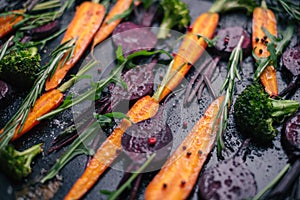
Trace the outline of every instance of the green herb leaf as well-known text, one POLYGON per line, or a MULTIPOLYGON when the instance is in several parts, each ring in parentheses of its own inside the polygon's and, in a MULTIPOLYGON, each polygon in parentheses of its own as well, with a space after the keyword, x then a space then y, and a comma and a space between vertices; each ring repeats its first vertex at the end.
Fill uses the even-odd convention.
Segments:
POLYGON ((156 155, 156 153, 153 153, 148 159, 137 171, 132 173, 131 177, 120 187, 115 191, 107 191, 107 190, 103 192, 103 190, 99 191, 103 194, 106 194, 108 195, 108 200, 115 200, 121 195, 124 190, 131 187, 131 183, 135 180, 137 176, 145 170, 150 164, 155 157, 156 155))
POLYGON ((243 37, 242 35, 237 46, 235 47, 230 56, 228 64, 228 73, 226 78, 220 90, 220 94, 221 93, 225 90, 225 96, 220 108, 214 120, 214 123, 218 123, 220 120, 217 132, 217 149, 218 155, 220 158, 223 148, 224 150, 225 146, 223 139, 223 133, 224 133, 227 126, 228 118, 228 110, 232 101, 233 94, 235 85, 235 80, 236 78, 240 78, 238 71, 238 67, 242 60, 242 50, 241 46, 244 39, 244 35, 243 37))
POLYGON ((99 134, 99 126, 97 122, 95 122, 90 126, 82 133, 79 136, 69 147, 64 153, 51 168, 45 177, 44 176, 40 182, 43 183, 51 179, 56 176, 63 167, 71 160, 75 157, 82 154, 90 155, 94 155, 94 151, 90 149, 87 145, 94 139, 97 134, 99 134))
MULTIPOLYGON (((293 35, 294 31, 294 27, 291 25, 289 25, 286 30, 282 33, 282 38, 278 37, 276 37, 271 34, 264 28, 262 28, 262 29, 266 35, 270 38, 271 42, 271 43, 268 44, 268 51, 270 47, 270 56, 263 58, 259 58, 255 56, 257 68, 254 74, 254 80, 257 81, 262 73, 266 67, 272 64, 275 66, 277 65, 277 57, 278 57, 282 54, 283 50, 290 41, 293 35), (273 47, 275 47, 275 51, 274 49, 273 47)), ((254 52, 253 55, 254 57, 254 52)))

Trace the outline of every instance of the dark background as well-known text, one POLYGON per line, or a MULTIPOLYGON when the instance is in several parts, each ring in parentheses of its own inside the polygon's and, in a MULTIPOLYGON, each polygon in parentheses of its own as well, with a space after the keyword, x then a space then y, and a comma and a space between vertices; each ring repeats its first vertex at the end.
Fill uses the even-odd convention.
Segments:
MULTIPOLYGON (((33 173, 21 183, 17 184, 11 182, 9 178, 0 173, 0 199, 16 199, 16 194, 18 197, 25 195, 20 199, 48 199, 32 193, 44 193, 51 196, 54 192, 49 192, 49 188, 56 189, 53 199, 63 199, 73 184, 82 173, 87 162, 87 156, 82 155, 71 161, 60 173, 61 180, 56 179, 45 185, 34 184, 55 162, 55 161, 63 152, 63 150, 48 154, 44 153, 36 158, 32 166, 33 173)), ((287 163, 287 156, 282 146, 281 139, 281 127, 278 127, 279 133, 270 146, 258 146, 251 143, 245 161, 248 167, 254 173, 258 191, 259 191, 270 182, 287 163)), ((209 104, 213 100, 205 88, 202 99, 199 102, 195 101, 188 107, 182 108, 182 92, 178 91, 178 95, 171 97, 166 109, 168 112, 168 123, 173 131, 174 141, 174 149, 191 129, 195 123, 202 115, 209 104), (182 121, 188 122, 187 128, 182 128, 182 121)), ((59 114, 50 120, 45 120, 20 139, 13 144, 21 150, 41 142, 44 143, 44 152, 47 152, 53 139, 73 120, 71 110, 59 114)), ((110 169, 104 173, 96 184, 83 199, 105 199, 104 195, 100 194, 99 190, 115 190, 116 187, 124 172, 110 169)), ((233 26, 240 26, 246 29, 251 35, 251 15, 248 15, 243 11, 221 14, 218 29, 233 26)), ((230 113, 228 126, 225 135, 225 142, 227 149, 223 157, 228 158, 233 156, 245 139, 238 132, 235 128, 232 113, 230 113)), ((244 60, 242 66, 242 81, 237 81, 235 95, 240 93, 252 80, 254 69, 253 60, 251 56, 244 56, 244 60)), ((26 91, 17 91, 16 97, 10 106, 0 111, 0 126, 2 127, 9 118, 16 110, 21 101, 26 96, 26 91)), ((202 13, 208 10, 211 5, 211 1, 195 0, 185 0, 190 8, 190 13, 193 20, 202 13)), ((227 73, 227 64, 226 60, 219 61, 214 83, 215 90, 217 92, 227 73)), ((60 20, 62 28, 67 26, 75 12, 75 6, 74 6, 66 12, 60 20)), ((144 174, 142 184, 139 191, 138 199, 143 199, 143 191, 155 173, 150 173, 144 174)), ((43 52, 44 59, 48 60, 48 55, 55 46, 58 45, 63 35, 48 44, 43 52)), ((214 148, 205 165, 202 171, 218 162, 216 154, 216 148, 214 148)), ((286 78, 281 67, 278 68, 279 92, 286 86, 286 78)), ((299 41, 299 29, 297 33, 294 37, 289 46, 295 46, 299 41)), ((198 184, 197 184, 189 199, 198 199, 197 193, 198 184)), ((77 71, 84 59, 83 59, 68 73, 71 74, 77 71)), ((290 98, 296 100, 300 101, 300 93, 299 90, 290 98)), ((285 28, 285 21, 279 19, 279 29, 285 28)), ((185 88, 186 82, 183 82, 179 87, 185 88)), ((84 57, 89 58, 88 51, 84 57)), ((77 1, 76 6, 81 2, 77 1)), ((71 76, 67 75, 66 80, 71 76)), ((189 75, 192 75, 193 69, 189 75)))

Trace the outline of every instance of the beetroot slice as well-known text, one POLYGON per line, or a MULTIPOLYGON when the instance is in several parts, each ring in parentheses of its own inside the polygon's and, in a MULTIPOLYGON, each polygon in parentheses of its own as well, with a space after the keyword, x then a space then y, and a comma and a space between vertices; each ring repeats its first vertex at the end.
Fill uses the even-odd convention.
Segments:
MULTIPOLYGON (((158 153, 152 163, 159 163, 164 164, 163 163, 169 155, 171 150, 173 137, 171 129, 163 118, 161 113, 158 113, 155 117, 135 124, 128 129, 127 129, 122 138, 122 146, 125 152, 131 159, 137 163, 144 163, 149 155, 154 152, 158 153)), ((160 167, 159 165, 154 167, 160 167)))
POLYGON ((285 67, 291 72, 293 76, 296 76, 300 74, 300 46, 296 46, 296 47, 291 48, 285 51, 282 56, 282 61, 285 67))
POLYGON ((125 57, 130 54, 140 50, 150 50, 154 48, 157 42, 157 38, 156 35, 147 28, 133 23, 131 22, 125 22, 118 25, 115 30, 114 30, 112 39, 116 46, 122 46, 123 53, 125 57))
POLYGON ((217 40, 215 44, 215 50, 216 48, 218 54, 224 58, 225 57, 226 58, 230 56, 230 54, 237 45, 242 35, 244 36, 244 39, 242 44, 242 48, 244 53, 249 53, 251 49, 251 41, 250 36, 247 32, 247 31, 240 27, 229 27, 227 28, 218 30, 215 36, 213 37, 217 38, 217 40))
POLYGON ((285 124, 284 133, 284 139, 287 141, 284 141, 287 149, 289 153, 291 152, 294 154, 300 155, 300 111, 299 111, 290 118, 289 119, 285 124))
POLYGON ((218 163, 214 166, 205 171, 200 178, 199 191, 200 195, 203 199, 216 200, 231 199, 235 200, 242 199, 246 199, 252 197, 256 194, 256 182, 253 173, 249 171, 249 170, 240 156, 241 155, 236 155, 229 159, 222 161, 218 163))
POLYGON ((5 82, 0 80, 0 109, 3 109, 15 101, 15 92, 9 84, 5 83, 5 82))

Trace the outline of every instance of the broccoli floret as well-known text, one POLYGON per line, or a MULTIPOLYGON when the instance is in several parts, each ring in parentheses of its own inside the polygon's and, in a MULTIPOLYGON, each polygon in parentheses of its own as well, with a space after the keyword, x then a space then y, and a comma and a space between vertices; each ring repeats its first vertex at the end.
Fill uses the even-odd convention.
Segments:
POLYGON ((37 76, 41 69, 40 63, 41 59, 36 47, 31 47, 33 48, 18 50, 13 50, 6 54, 0 61, 0 78, 10 83, 10 84, 23 89, 30 89, 33 84, 37 77, 37 76))
POLYGON ((183 2, 179 0, 162 0, 160 3, 163 9, 164 14, 157 37, 161 39, 165 39, 168 35, 170 30, 174 27, 176 27, 180 29, 187 27, 189 25, 191 18, 189 14, 189 10, 186 4, 183 2))
POLYGON ((3 149, 0 150, 0 170, 4 172, 7 176, 11 178, 15 181, 19 181, 23 179, 22 178, 26 177, 31 173, 31 169, 30 165, 32 161, 35 156, 42 152, 41 144, 37 144, 21 152, 16 150, 15 149, 12 145, 9 145, 3 149))
POLYGON ((291 100, 277 100, 270 98, 268 94, 264 90, 260 83, 255 82, 247 87, 238 97, 235 103, 234 108, 234 114, 236 125, 240 132, 245 134, 259 141, 270 141, 277 135, 277 131, 274 125, 282 122, 284 118, 291 115, 296 112, 299 107, 299 102, 291 100))

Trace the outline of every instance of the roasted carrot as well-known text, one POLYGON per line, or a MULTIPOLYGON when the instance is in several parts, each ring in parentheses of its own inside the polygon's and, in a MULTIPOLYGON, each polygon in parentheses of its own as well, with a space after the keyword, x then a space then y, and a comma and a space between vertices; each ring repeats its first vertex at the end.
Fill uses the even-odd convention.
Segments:
MULTIPOLYGON (((152 97, 152 104, 148 104, 143 110, 149 109, 150 111, 156 110, 151 108, 158 106, 159 102, 165 98, 182 80, 191 67, 202 54, 207 45, 203 37, 199 37, 200 35, 205 37, 211 39, 217 26, 219 18, 219 12, 242 7, 248 7, 251 11, 251 6, 249 3, 240 6, 238 2, 231 4, 234 1, 219 0, 214 3, 209 11, 200 15, 193 24, 190 32, 186 35, 186 39, 184 39, 179 50, 174 59, 169 79, 166 85, 161 86, 152 97)), ((114 130, 110 137, 100 146, 95 155, 91 160, 86 170, 73 186, 65 198, 66 199, 77 199, 81 197, 95 184, 98 179, 119 154, 118 151, 122 136, 124 132, 131 124, 123 120, 116 130, 114 130), (113 141, 114 145, 111 145, 113 141)), ((139 110, 144 105, 137 105, 145 101, 142 97, 141 101, 137 101, 135 105, 129 111, 128 115, 132 121, 136 122, 148 119, 147 117, 151 117, 154 113, 148 114, 148 116, 144 114, 143 115, 139 114, 139 110)), ((146 96, 146 101, 148 101, 150 97, 146 96)))
POLYGON ((188 32, 176 56, 175 55, 173 66, 172 64, 171 74, 177 71, 175 74, 165 87, 162 92, 159 98, 159 101, 166 97, 182 80, 191 67, 199 58, 203 53, 208 44, 205 41, 202 37, 198 37, 199 34, 208 38, 210 40, 213 36, 219 20, 219 14, 211 12, 207 12, 200 15, 195 21, 191 27, 191 31, 188 32))
POLYGON ((105 14, 106 8, 102 5, 97 3, 91 2, 86 1, 77 7, 75 15, 70 23, 66 32, 61 42, 61 44, 71 39, 76 38, 75 47, 73 55, 67 62, 64 62, 65 58, 62 58, 61 63, 57 66, 56 70, 46 83, 45 91, 48 91, 57 87, 61 82, 67 73, 75 64, 80 58, 92 40, 93 37, 100 26, 105 14))
POLYGON ((217 99, 209 106, 204 115, 197 123, 186 138, 162 167, 158 174, 154 178, 147 187, 145 193, 145 200, 157 200, 162 198, 166 200, 186 199, 192 190, 200 172, 202 167, 205 162, 208 155, 214 146, 218 124, 219 120, 216 120, 216 117, 223 100, 224 100, 224 96, 222 96, 217 99))
MULTIPOLYGON (((261 7, 257 7, 254 9, 252 23, 252 44, 254 51, 257 56, 262 58, 271 55, 267 49, 267 43, 271 41, 265 34, 262 29, 262 27, 266 28, 272 35, 277 36, 277 27, 276 18, 274 14, 271 10, 267 8, 264 2, 261 7)), ((276 69, 270 65, 263 71, 260 77, 261 82, 264 87, 266 92, 271 96, 278 96, 278 88, 276 74, 276 69)))
MULTIPOLYGON (((58 90, 55 89, 45 93, 40 97, 36 101, 34 106, 30 111, 22 127, 21 132, 20 129, 21 125, 18 126, 12 138, 12 141, 17 139, 26 133, 39 123, 37 119, 52 110, 59 106, 62 101, 64 96, 62 92, 58 90)), ((0 135, 3 131, 3 128, 0 132, 0 135)))
POLYGON ((105 18, 103 23, 95 35, 94 39, 93 40, 92 48, 93 50, 95 46, 105 40, 113 31, 122 20, 121 18, 108 22, 111 20, 116 16, 123 13, 130 8, 130 7, 133 2, 133 0, 118 0, 111 10, 110 10, 108 14, 105 18))
POLYGON ((78 179, 69 192, 65 198, 67 200, 80 199, 94 184, 98 179, 101 174, 109 167, 114 160, 118 156, 121 149, 121 138, 123 134, 131 125, 131 121, 135 123, 139 122, 143 120, 148 119, 152 117, 156 114, 159 107, 159 103, 156 100, 149 96, 145 96, 139 100, 133 106, 127 114, 127 116, 132 120, 123 119, 119 126, 112 133, 104 142, 95 154, 89 163, 82 176, 78 179))
MULTIPOLYGON (((197 34, 201 34, 208 38, 212 38, 214 32, 218 22, 218 14, 214 13, 205 13, 198 17, 193 26, 192 31, 188 33, 181 46, 180 49, 174 59, 174 63, 172 67, 173 72, 179 71, 174 75, 171 80, 163 89, 161 93, 152 97, 146 96, 137 101, 127 114, 131 121, 135 123, 148 119, 155 115, 158 109, 160 101, 166 96, 178 85, 191 67, 190 65, 195 63, 198 58, 202 55, 207 44, 202 38, 198 38, 197 34), (181 65, 185 63, 189 63, 183 66, 181 65), (181 67, 180 71, 177 70, 181 67)), ((121 147, 121 138, 126 129, 132 125, 127 120, 123 120, 119 126, 113 132, 101 146, 98 150, 82 175, 73 186, 65 198, 66 199, 78 199, 81 197, 91 188, 101 175, 119 154, 121 147)))
MULTIPOLYGON (((132 125, 128 120, 123 120, 119 126, 113 132, 101 146, 97 151, 93 158, 90 162, 82 176, 77 181, 73 186, 65 198, 66 199, 79 199, 91 188, 101 175, 119 154, 121 147, 121 138, 126 129, 132 125)), ((189 38, 184 40, 178 54, 174 57, 176 65, 171 67, 175 70, 174 71, 184 63, 188 62, 193 63, 200 57, 203 52, 206 45, 205 41, 203 39, 199 39, 195 34, 201 34, 209 38, 212 37, 218 21, 218 15, 216 14, 205 13, 198 18, 195 23, 192 31, 186 36, 189 38), (213 27, 209 29, 208 22, 213 27), (191 55, 190 50, 194 53, 191 55), (194 51, 199 51, 198 53, 194 51)), ((185 69, 180 71, 180 74, 172 77, 172 83, 167 85, 168 89, 163 90, 162 96, 160 94, 158 99, 147 96, 142 98, 134 104, 127 114, 131 121, 135 123, 148 119, 155 115, 159 107, 159 103, 170 91, 172 89, 176 87, 190 68, 190 65, 184 65, 185 69)))
POLYGON ((64 95, 58 90, 55 89, 45 93, 38 99, 37 100, 34 106, 30 112, 29 113, 21 131, 19 133, 20 124, 16 131, 12 139, 12 141, 20 137, 24 134, 30 130, 40 122, 36 119, 42 116, 52 110, 59 106, 60 104, 63 100, 64 95))
POLYGON ((13 13, 9 15, 0 17, 0 38, 1 38, 13 31, 13 26, 20 22, 24 17, 21 15, 14 14, 17 13, 21 14, 24 13, 24 10, 15 10, 11 12, 13 13))

